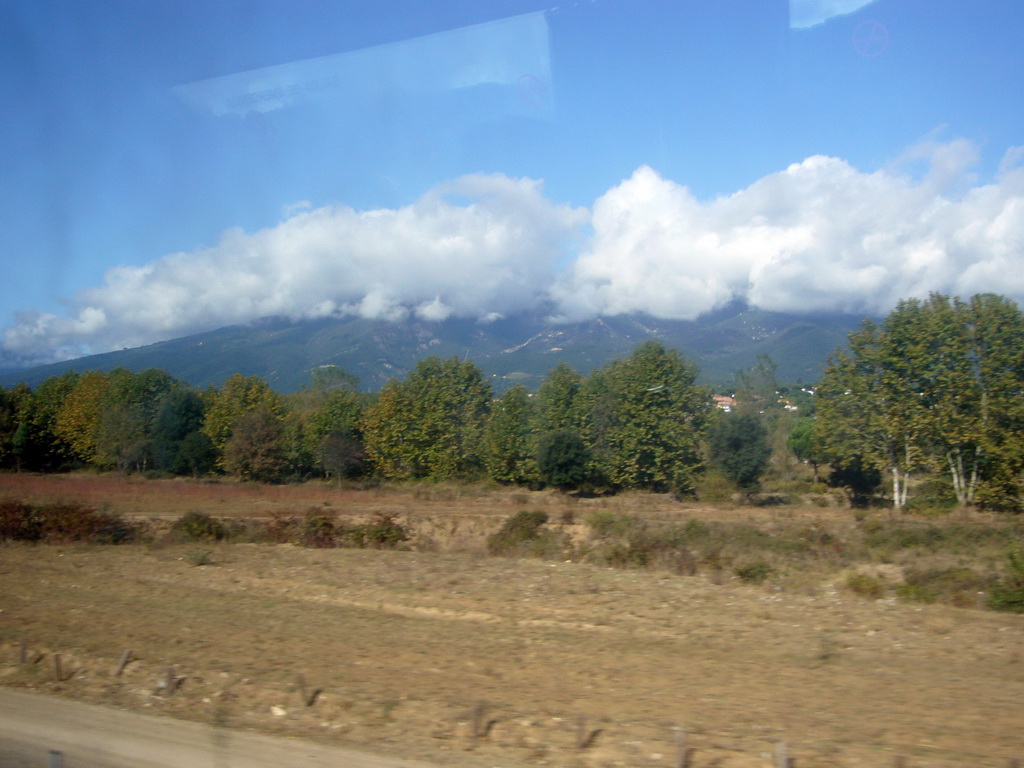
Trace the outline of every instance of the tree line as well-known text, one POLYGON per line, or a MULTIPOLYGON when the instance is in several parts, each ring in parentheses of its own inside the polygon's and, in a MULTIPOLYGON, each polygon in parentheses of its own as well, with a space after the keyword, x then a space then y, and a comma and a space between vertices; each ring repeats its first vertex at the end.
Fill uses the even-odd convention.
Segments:
POLYGON ((737 413, 724 414, 713 406, 709 389, 696 385, 697 366, 654 340, 641 343, 630 356, 583 375, 562 362, 551 370, 535 393, 516 385, 498 397, 475 364, 455 358, 422 360, 403 380, 392 379, 377 396, 358 392, 356 379, 333 365, 316 369, 303 392, 281 396, 259 377, 234 374, 221 387, 197 390, 159 370, 70 373, 52 377, 33 390, 22 384, 0 392, 0 468, 46 472, 76 466, 177 475, 227 474, 254 480, 374 477, 401 480, 489 479, 501 484, 615 490, 632 488, 689 495, 706 469, 715 468, 741 490, 756 490, 773 450, 787 451, 813 466, 816 481, 826 466, 830 483, 849 488, 854 499, 875 497, 884 485, 894 507, 905 508, 918 479, 945 476, 958 505, 1018 509, 1024 468, 1024 318, 1015 302, 988 293, 965 300, 936 295, 903 301, 881 322, 866 321, 828 361, 813 401, 801 403, 801 419, 780 418, 782 402, 770 358, 736 376, 737 413))
POLYGON ((197 391, 160 370, 67 373, 47 379, 34 390, 22 384, 0 392, 0 468, 48 472, 75 466, 193 476, 222 473, 255 480, 321 477, 342 478, 372 474, 386 479, 490 479, 502 484, 584 486, 690 492, 702 462, 700 444, 712 413, 708 391, 696 385, 697 368, 676 351, 651 340, 637 347, 631 355, 584 376, 564 364, 554 367, 535 394, 518 385, 498 397, 473 362, 432 357, 421 361, 403 380, 392 379, 377 396, 358 392, 356 379, 335 366, 317 368, 302 393, 279 395, 260 377, 234 374, 220 387, 197 391))

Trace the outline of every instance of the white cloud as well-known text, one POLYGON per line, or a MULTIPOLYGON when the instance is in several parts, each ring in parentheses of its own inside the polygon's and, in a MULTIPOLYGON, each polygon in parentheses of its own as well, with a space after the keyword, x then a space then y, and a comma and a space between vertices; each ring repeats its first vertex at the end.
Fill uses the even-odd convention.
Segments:
POLYGON ((928 142, 912 149, 889 168, 867 174, 834 157, 814 156, 760 180, 733 195, 701 204, 685 189, 645 166, 599 199, 593 207, 593 238, 554 292, 567 319, 642 311, 668 318, 691 319, 738 298, 765 309, 790 312, 845 312, 884 315, 901 297, 923 297, 932 291, 963 295, 992 290, 1020 300, 1024 294, 1024 170, 1016 166, 1021 154, 1011 148, 994 183, 978 187, 968 169, 978 154, 969 142, 928 142), (924 161, 923 173, 912 177, 905 167, 924 161))
POLYGON ((353 315, 383 319, 469 317, 485 322, 551 303, 565 320, 643 311, 664 318, 691 319, 738 298, 772 311, 884 314, 902 297, 924 297, 932 291, 965 296, 991 291, 1024 300, 1024 150, 1009 148, 993 181, 980 185, 972 173, 978 151, 970 142, 927 139, 882 169, 864 173, 838 157, 812 156, 728 196, 705 202, 646 166, 598 198, 590 212, 557 204, 543 197, 539 182, 496 175, 471 175, 435 188, 409 207, 359 212, 341 205, 301 211, 277 225, 251 234, 230 228, 212 248, 168 255, 144 267, 121 267, 108 272, 104 286, 80 292, 66 317, 26 311, 3 334, 3 354, 21 362, 42 362, 155 341, 271 315, 298 317, 353 315), (578 252, 572 250, 583 226, 593 230, 578 252))
POLYGON ((392 320, 412 311, 424 319, 441 319, 450 315, 485 318, 534 306, 554 280, 553 266, 564 252, 566 242, 586 219, 586 211, 553 204, 543 196, 539 182, 496 175, 471 175, 440 186, 406 208, 359 212, 341 205, 299 212, 276 226, 250 234, 229 228, 215 246, 193 252, 171 254, 143 267, 119 267, 108 272, 104 286, 80 292, 67 318, 49 314, 26 314, 4 332, 3 347, 8 356, 25 361, 40 362, 145 343, 272 315, 300 317, 351 314, 392 320))

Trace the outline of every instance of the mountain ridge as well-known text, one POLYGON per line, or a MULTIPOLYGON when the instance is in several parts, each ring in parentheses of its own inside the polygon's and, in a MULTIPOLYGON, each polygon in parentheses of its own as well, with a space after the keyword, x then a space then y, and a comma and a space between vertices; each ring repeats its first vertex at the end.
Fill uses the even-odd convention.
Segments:
POLYGON ((650 337, 679 350, 699 366, 701 383, 727 385, 737 371, 752 365, 760 354, 770 355, 778 366, 778 380, 790 383, 814 383, 829 354, 842 344, 864 318, 845 315, 793 315, 769 312, 735 304, 693 320, 665 320, 641 314, 613 316, 572 323, 551 323, 542 313, 522 314, 485 323, 458 318, 432 322, 409 317, 395 322, 352 317, 300 320, 272 317, 146 345, 0 374, 0 386, 10 387, 22 380, 31 386, 66 371, 160 368, 195 387, 218 386, 232 373, 261 376, 279 392, 295 392, 307 384, 313 368, 335 364, 359 377, 361 389, 376 392, 390 377, 402 377, 422 359, 431 355, 466 358, 477 364, 499 392, 519 382, 535 389, 549 370, 563 361, 585 374, 611 360, 627 356, 635 346, 650 337))

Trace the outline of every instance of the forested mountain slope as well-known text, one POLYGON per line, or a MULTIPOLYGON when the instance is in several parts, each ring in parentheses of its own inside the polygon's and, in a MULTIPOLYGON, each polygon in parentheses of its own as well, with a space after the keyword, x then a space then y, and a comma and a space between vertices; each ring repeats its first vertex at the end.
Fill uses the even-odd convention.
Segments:
POLYGON ((651 337, 678 349, 699 365, 701 383, 728 385, 736 371, 751 366, 759 355, 769 354, 777 364, 779 381, 812 382, 819 378, 822 364, 863 318, 847 316, 807 317, 767 312, 736 305, 693 321, 664 320, 638 315, 601 318, 579 323, 553 324, 540 315, 521 315, 485 323, 459 318, 436 322, 409 319, 393 322, 355 318, 336 318, 300 321, 274 318, 119 351, 95 355, 0 376, 0 386, 9 387, 22 380, 33 386, 51 376, 70 370, 109 370, 119 366, 135 371, 156 367, 195 386, 219 385, 233 373, 262 376, 274 389, 284 393, 296 391, 309 381, 310 371, 320 365, 335 364, 358 376, 362 390, 377 390, 391 377, 403 377, 419 360, 432 354, 443 358, 455 356, 475 362, 499 392, 518 382, 534 389, 549 370, 563 361, 583 373, 628 354, 640 342, 651 337))

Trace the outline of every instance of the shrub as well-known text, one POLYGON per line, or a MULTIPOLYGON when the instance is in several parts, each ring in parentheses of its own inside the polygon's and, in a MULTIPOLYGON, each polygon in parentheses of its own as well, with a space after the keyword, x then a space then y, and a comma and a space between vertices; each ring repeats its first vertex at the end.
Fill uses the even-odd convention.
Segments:
POLYGON ((1011 531, 990 525, 965 523, 949 523, 945 525, 889 522, 873 518, 864 522, 865 544, 872 548, 890 552, 901 549, 916 549, 974 552, 981 546, 987 544, 1002 544, 1013 535, 1011 531))
POLYGON ((198 567, 213 564, 212 550, 200 548, 192 548, 186 554, 186 560, 192 565, 198 567))
POLYGON ((764 582, 776 572, 769 564, 764 561, 758 561, 743 566, 737 567, 734 572, 738 578, 745 583, 760 584, 764 582))
POLYGON ((342 531, 336 524, 334 515, 314 508, 307 511, 303 519, 301 541, 304 546, 316 548, 331 548, 336 546, 336 539, 342 531))
POLYGON ((637 521, 628 516, 608 510, 596 510, 586 517, 586 523, 594 535, 601 537, 622 536, 627 534, 637 526, 637 521))
POLYGON ((55 543, 86 542, 102 544, 117 544, 130 542, 138 537, 140 527, 112 514, 99 512, 87 506, 76 504, 60 504, 36 506, 16 501, 5 501, 0 504, 0 540, 55 543))
POLYGON ((684 541, 684 529, 678 526, 650 525, 643 521, 607 511, 600 510, 591 514, 587 521, 594 533, 606 541, 589 552, 587 556, 590 561, 618 568, 647 568, 667 571, 682 575, 693 575, 697 570, 697 559, 684 541))
POLYGON ((928 477, 916 486, 913 494, 905 506, 905 511, 917 514, 928 515, 940 515, 948 512, 958 507, 958 501, 948 475, 928 477))
POLYGON ((869 547, 890 550, 918 548, 934 549, 945 537, 943 530, 936 526, 888 524, 879 521, 869 526, 865 525, 865 542, 869 547))
POLYGON ((731 500, 736 488, 735 484, 721 472, 715 469, 710 469, 700 475, 695 487, 696 496, 702 501, 711 503, 718 502, 725 502, 731 500))
POLYGON ((12 500, 4 500, 0 505, 0 540, 21 541, 38 541, 41 537, 41 528, 42 522, 35 508, 23 502, 12 500))
POLYGON ((299 520, 294 515, 278 512, 272 512, 270 521, 263 526, 263 533, 267 541, 278 544, 295 542, 300 538, 299 534, 300 526, 299 520))
POLYGON ((1008 552, 1008 572, 991 590, 988 600, 988 606, 994 610, 1007 612, 1024 613, 1024 549, 1008 552))
POLYGON ((885 595, 887 586, 885 581, 877 577, 862 573, 850 574, 846 582, 846 588, 858 595, 872 599, 880 599, 885 595))
POLYGON ((226 532, 224 525, 219 521, 204 513, 193 511, 187 513, 172 524, 171 533, 178 538, 187 541, 198 541, 221 540, 225 538, 226 532))
POLYGON ((143 526, 125 520, 118 515, 100 514, 98 526, 90 540, 95 544, 113 545, 130 543, 138 540, 142 536, 143 526))
POLYGON ((897 595, 902 599, 915 602, 931 603, 939 601, 946 601, 963 606, 975 603, 973 595, 987 586, 982 578, 971 568, 951 568, 908 571, 905 576, 906 583, 897 588, 897 595))
POLYGON ((137 527, 112 514, 100 513, 89 507, 78 504, 58 504, 39 507, 38 514, 41 521, 41 540, 48 543, 89 542, 103 544, 116 544, 129 542, 136 538, 137 527))
POLYGON ((348 537, 356 547, 383 549, 393 548, 409 538, 405 528, 395 520, 393 515, 385 513, 379 513, 370 522, 357 526, 348 533, 348 537))
POLYGON ((562 542, 556 533, 543 529, 548 520, 547 513, 537 510, 521 511, 506 520, 500 529, 487 539, 487 546, 489 553, 497 555, 508 555, 523 554, 543 557, 556 555, 562 551, 562 542))

